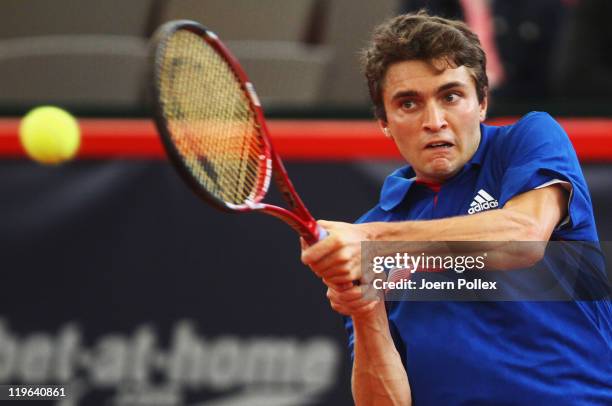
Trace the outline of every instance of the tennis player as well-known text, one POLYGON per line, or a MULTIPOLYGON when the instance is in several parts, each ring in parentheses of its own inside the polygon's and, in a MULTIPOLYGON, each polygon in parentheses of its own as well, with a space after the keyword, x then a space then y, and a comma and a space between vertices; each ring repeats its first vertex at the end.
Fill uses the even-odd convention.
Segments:
MULTIPOLYGON (((402 302, 371 301, 364 292, 373 287, 364 282, 360 261, 362 241, 488 241, 490 249, 502 254, 509 245, 504 241, 598 241, 589 193, 574 150, 564 130, 547 113, 533 112, 505 128, 483 125, 487 110, 486 59, 478 39, 463 23, 420 13, 393 17, 375 30, 370 46, 364 52, 365 72, 378 121, 384 134, 393 139, 408 165, 392 173, 384 182, 379 203, 354 224, 326 221, 319 222, 331 235, 310 248, 303 245, 302 261, 326 283, 331 307, 345 316, 353 358, 352 391, 357 405, 499 405, 504 404, 579 405, 612 405, 612 308, 609 300, 542 302, 462 302, 458 301, 402 302), (350 282, 362 279, 361 287, 350 282)), ((542 244, 532 244, 519 255, 509 252, 507 261, 516 268, 537 263, 543 256, 542 244)), ((606 272, 601 266, 592 272, 606 272)), ((552 270, 562 275, 564 268, 552 270)))

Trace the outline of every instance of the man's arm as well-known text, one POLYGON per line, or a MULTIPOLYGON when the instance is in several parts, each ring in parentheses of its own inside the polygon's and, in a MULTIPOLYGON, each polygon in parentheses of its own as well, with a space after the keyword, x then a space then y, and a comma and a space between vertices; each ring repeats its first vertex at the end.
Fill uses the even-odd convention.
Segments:
POLYGON ((547 241, 558 223, 566 216, 568 197, 566 190, 560 185, 556 184, 540 189, 532 190, 517 196, 507 202, 502 209, 486 211, 475 215, 451 217, 445 219, 411 222, 409 227, 402 227, 403 222, 391 223, 369 223, 364 225, 372 227, 370 232, 374 240, 381 241, 533 241, 547 241))
POLYGON ((371 284, 366 283, 360 286, 355 286, 351 283, 345 286, 329 287, 327 293, 332 308, 339 313, 352 317, 354 340, 354 355, 351 384, 354 401, 357 406, 384 405, 407 406, 412 404, 410 387, 401 357, 395 346, 390 330, 385 305, 380 296, 381 292, 375 290, 371 284))
MULTIPOLYGON (((567 211, 568 193, 559 185, 552 185, 544 188, 530 191, 512 198, 503 208, 473 215, 438 220, 385 223, 350 224, 333 222, 319 222, 331 233, 328 238, 302 251, 302 260, 328 285, 328 295, 332 308, 338 312, 352 317, 355 337, 354 345, 355 351, 352 379, 353 396, 357 405, 387 404, 392 405, 411 405, 411 393, 406 372, 390 334, 384 302, 372 301, 371 295, 363 294, 371 286, 353 286, 352 281, 361 279, 361 242, 371 240, 392 241, 499 241, 490 244, 501 254, 508 246, 507 241, 547 241, 558 223, 565 217, 567 211)), ((507 255, 514 261, 524 261, 525 257, 534 262, 544 253, 536 252, 522 255, 507 255)))
POLYGON ((371 405, 382 406, 390 405, 397 406, 412 405, 411 393, 407 375, 400 356, 391 337, 384 301, 376 301, 370 312, 365 312, 361 315, 353 315, 354 341, 354 356, 351 385, 355 406, 367 406, 371 405))
POLYGON ((323 221, 319 222, 331 235, 327 238, 302 252, 302 261, 312 269, 318 276, 323 278, 328 284, 344 284, 361 278, 361 241, 479 241, 478 250, 486 249, 489 254, 488 265, 497 268, 515 268, 531 266, 543 257, 545 244, 507 244, 508 241, 548 241, 555 227, 567 215, 568 192, 560 185, 556 184, 540 189, 535 189, 514 197, 501 209, 488 211, 468 216, 460 216, 437 220, 392 222, 379 222, 360 224, 353 224, 323 221), (522 252, 515 252, 519 246, 522 252))

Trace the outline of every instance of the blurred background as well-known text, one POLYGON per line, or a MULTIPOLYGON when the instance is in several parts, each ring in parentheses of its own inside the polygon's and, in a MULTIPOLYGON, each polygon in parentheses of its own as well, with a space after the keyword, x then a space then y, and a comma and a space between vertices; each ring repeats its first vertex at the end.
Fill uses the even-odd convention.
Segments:
POLYGON ((612 25, 605 21, 612 13, 612 2, 604 0, 410 0, 103 0, 1 0, 0 5, 0 208, 0 254, 4 288, 0 298, 0 383, 69 383, 73 395, 56 405, 350 405, 350 365, 341 318, 329 309, 322 286, 299 261, 299 244, 289 227, 265 217, 221 215, 192 196, 157 149, 148 150, 142 138, 156 141, 150 118, 148 41, 156 28, 165 21, 182 18, 198 20, 217 33, 242 63, 256 87, 294 184, 315 217, 351 222, 376 203, 381 182, 390 171, 402 164, 391 145, 365 149, 358 136, 365 134, 376 145, 387 142, 377 133, 357 57, 375 25, 391 15, 425 8, 434 14, 463 19, 479 34, 488 55, 491 86, 490 119, 503 122, 534 110, 547 111, 562 122, 576 147, 591 191, 601 241, 611 240, 612 117, 612 25), (83 120, 83 155, 76 160, 55 168, 28 161, 15 147, 15 121, 32 107, 43 104, 61 105, 83 120))

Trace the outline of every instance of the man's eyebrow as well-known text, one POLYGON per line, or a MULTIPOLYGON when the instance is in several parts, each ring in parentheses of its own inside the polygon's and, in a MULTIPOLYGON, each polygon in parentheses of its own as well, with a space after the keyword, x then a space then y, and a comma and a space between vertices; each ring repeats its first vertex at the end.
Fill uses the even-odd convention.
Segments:
POLYGON ((450 82, 445 84, 441 86, 437 89, 437 93, 440 93, 453 88, 460 87, 465 87, 466 85, 465 83, 457 81, 453 81, 455 82, 450 82))
POLYGON ((404 91, 399 91, 395 93, 392 97, 393 101, 394 100, 406 97, 414 97, 419 95, 419 92, 412 90, 402 90, 404 91))
MULTIPOLYGON (((402 90, 397 92, 392 96, 392 100, 400 99, 406 97, 415 97, 420 95, 420 93, 414 90, 402 90)), ((464 87, 467 85, 463 82, 457 81, 453 81, 440 86, 435 93, 440 93, 453 88, 464 87)))

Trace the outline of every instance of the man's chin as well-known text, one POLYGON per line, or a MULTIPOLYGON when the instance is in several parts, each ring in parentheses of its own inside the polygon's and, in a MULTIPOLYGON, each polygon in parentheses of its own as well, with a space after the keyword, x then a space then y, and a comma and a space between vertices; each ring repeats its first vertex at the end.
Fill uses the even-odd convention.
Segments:
POLYGON ((456 175, 459 171, 455 168, 450 166, 443 167, 433 168, 426 176, 435 182, 442 183, 456 175))

